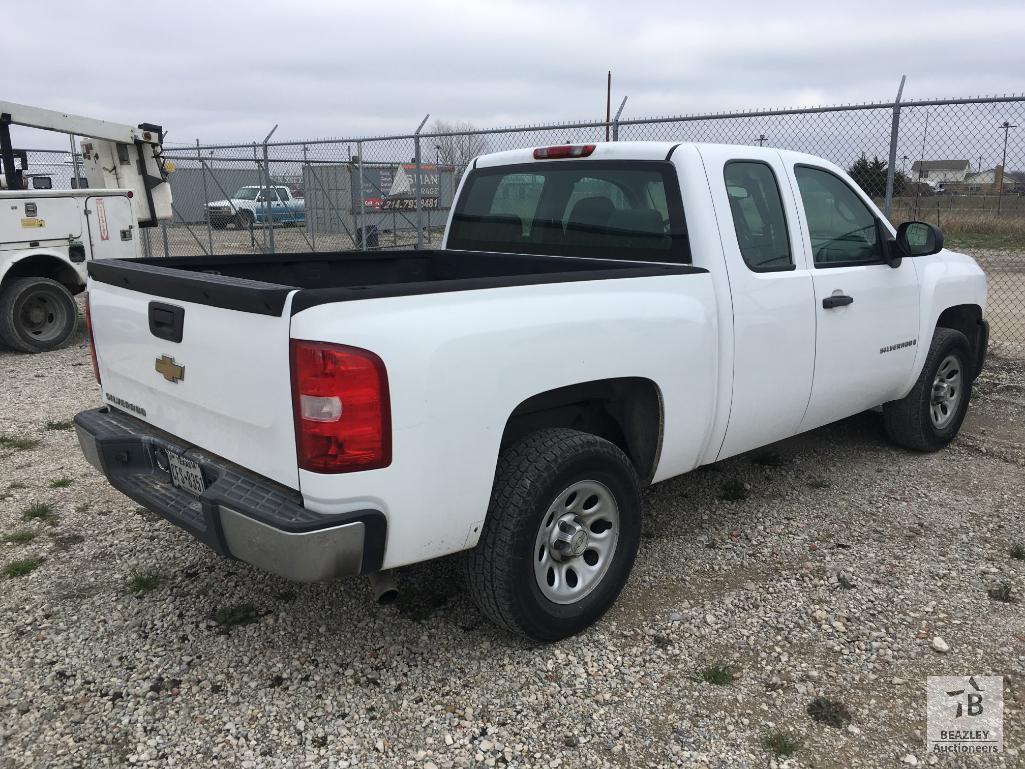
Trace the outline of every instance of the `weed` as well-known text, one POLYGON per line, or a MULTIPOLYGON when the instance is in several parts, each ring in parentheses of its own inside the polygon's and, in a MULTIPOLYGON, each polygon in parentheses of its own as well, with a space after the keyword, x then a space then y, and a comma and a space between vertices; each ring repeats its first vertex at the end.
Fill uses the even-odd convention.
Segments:
POLYGON ((765 748, 772 753, 777 756, 785 758, 791 756, 801 748, 802 744, 800 740, 793 738, 781 731, 775 731, 767 734, 763 737, 762 743, 765 748))
POLYGON ((1010 583, 1001 583, 1001 584, 988 590, 987 593, 990 599, 1006 603, 1013 603, 1015 599, 1012 597, 1012 588, 1010 583))
POLYGON ((750 496, 749 491, 745 484, 737 480, 730 480, 723 485, 720 490, 719 499, 726 501, 739 501, 747 499, 750 496))
POLYGON ((21 577, 29 574, 35 570, 42 562, 40 558, 28 558, 13 561, 4 567, 4 574, 9 578, 21 577))
POLYGON ((161 576, 155 572, 148 571, 144 572, 133 572, 129 578, 127 585, 129 592, 140 595, 156 590, 161 585, 161 576))
POLYGON ((734 678, 734 669, 727 664, 722 662, 717 662, 709 665, 697 672, 697 679, 710 684, 722 686, 732 685, 734 678))
POLYGON ((808 715, 817 722, 836 728, 841 728, 852 720, 851 714, 843 704, 837 701, 822 697, 817 697, 810 702, 807 708, 808 715))
POLYGON ((18 481, 16 481, 9 484, 8 489, 9 491, 25 489, 27 487, 25 483, 18 481))
POLYGON ((1019 543, 1013 543, 1009 550, 1009 554, 1012 559, 1021 560, 1025 560, 1025 544, 1019 543))
POLYGON ((5 537, 5 542, 13 544, 26 544, 34 540, 36 536, 35 532, 27 529, 21 529, 13 532, 5 537))
POLYGON ((213 613, 212 618, 217 624, 226 629, 235 626, 250 624, 255 622, 260 618, 256 607, 251 604, 244 603, 235 605, 220 607, 213 613))
POLYGON ((48 421, 45 425, 45 429, 55 431, 71 431, 74 427, 73 421, 67 420, 60 420, 58 421, 48 421))
POLYGON ((37 520, 49 522, 54 521, 56 516, 53 507, 47 503, 37 502, 30 505, 22 511, 22 518, 25 520, 37 520))
POLYGON ((20 450, 30 450, 36 448, 41 442, 37 439, 21 436, 5 434, 0 434, 0 448, 20 450))
POLYGON ((817 477, 809 480, 807 484, 810 488, 817 489, 826 489, 831 487, 832 483, 828 479, 821 477, 817 477))
POLYGON ((52 488, 64 488, 68 487, 73 484, 73 479, 66 476, 62 476, 61 478, 51 481, 50 486, 52 488))

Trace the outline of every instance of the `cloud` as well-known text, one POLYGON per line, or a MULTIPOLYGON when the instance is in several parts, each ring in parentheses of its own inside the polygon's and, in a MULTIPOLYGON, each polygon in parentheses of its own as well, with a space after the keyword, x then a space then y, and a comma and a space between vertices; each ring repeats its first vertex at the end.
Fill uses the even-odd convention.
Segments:
MULTIPOLYGON (((1020 2, 867 2, 834 7, 821 1, 778 4, 745 0, 714 4, 648 1, 527 3, 436 0, 346 3, 283 0, 212 3, 183 0, 154 10, 112 2, 62 2, 45 3, 45 36, 13 34, 5 41, 5 99, 128 123, 153 122, 166 126, 171 142, 255 141, 279 123, 276 139, 410 133, 425 113, 447 121, 468 121, 480 126, 601 118, 604 113, 606 69, 614 70, 613 102, 629 94, 628 116, 640 116, 892 99, 901 73, 910 75, 906 97, 969 95, 1020 90, 1025 69, 1025 6, 1020 2)), ((15 141, 22 146, 66 147, 64 138, 20 130, 15 141)))

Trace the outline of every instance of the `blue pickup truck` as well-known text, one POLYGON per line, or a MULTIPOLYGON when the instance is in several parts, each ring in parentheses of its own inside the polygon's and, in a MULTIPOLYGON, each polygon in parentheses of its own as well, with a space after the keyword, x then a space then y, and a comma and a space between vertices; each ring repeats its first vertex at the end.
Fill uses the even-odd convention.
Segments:
POLYGON ((206 215, 212 227, 219 229, 234 227, 238 229, 247 229, 254 225, 262 225, 267 221, 269 208, 270 221, 275 224, 293 225, 305 223, 305 203, 303 198, 294 196, 289 186, 271 186, 272 198, 268 207, 265 196, 268 188, 260 185, 242 186, 229 199, 210 202, 206 207, 206 215))

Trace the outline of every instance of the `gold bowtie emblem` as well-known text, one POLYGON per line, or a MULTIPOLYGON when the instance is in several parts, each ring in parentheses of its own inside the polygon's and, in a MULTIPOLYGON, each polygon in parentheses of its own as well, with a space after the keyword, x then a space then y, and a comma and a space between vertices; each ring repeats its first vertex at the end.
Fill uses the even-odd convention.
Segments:
POLYGON ((167 381, 175 383, 184 380, 185 367, 176 363, 171 356, 163 355, 156 359, 155 366, 155 371, 163 376, 167 381))

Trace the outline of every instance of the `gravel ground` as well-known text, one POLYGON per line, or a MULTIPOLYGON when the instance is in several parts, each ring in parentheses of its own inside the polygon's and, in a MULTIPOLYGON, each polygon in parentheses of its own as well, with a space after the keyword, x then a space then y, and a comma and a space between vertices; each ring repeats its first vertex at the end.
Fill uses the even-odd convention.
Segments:
POLYGON ((1009 584, 1013 600, 1025 595, 1025 562, 1010 557, 1012 542, 1025 542, 1025 360, 993 359, 981 380, 963 437, 937 455, 912 455, 884 443, 877 414, 866 414, 648 489, 644 538, 635 570, 615 609, 590 632, 541 648, 499 632, 480 617, 459 584, 454 558, 403 570, 399 603, 377 608, 363 580, 300 586, 223 559, 111 489, 81 457, 67 419, 99 402, 81 332, 71 348, 39 357, 0 352, 0 435, 38 440, 36 447, 0 447, 0 536, 34 539, 0 543, 0 565, 39 566, 23 576, 0 576, 0 766, 487 767, 790 767, 1025 766, 1025 616, 1021 605, 989 598, 989 589, 1009 584), (923 746, 926 675, 1005 675, 1005 754, 974 760, 930 757, 923 746), (817 696, 836 700, 848 711, 836 727, 814 721, 807 709, 817 696), (763 745, 776 732, 800 742, 786 761, 763 745))

